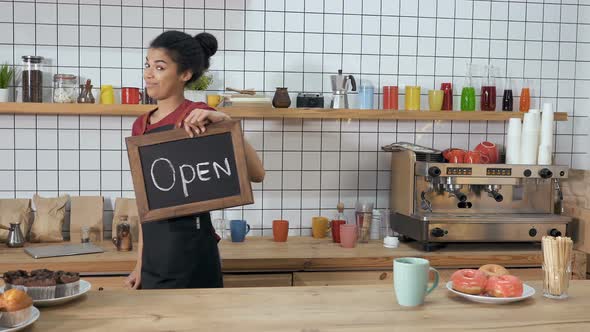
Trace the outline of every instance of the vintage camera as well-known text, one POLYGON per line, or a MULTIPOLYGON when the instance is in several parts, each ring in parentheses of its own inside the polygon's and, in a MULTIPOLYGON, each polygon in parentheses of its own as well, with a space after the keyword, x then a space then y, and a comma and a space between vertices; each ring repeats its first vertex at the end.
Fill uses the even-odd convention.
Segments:
POLYGON ((324 98, 322 94, 314 93, 299 93, 297 96, 296 103, 296 107, 299 108, 324 108, 324 98))

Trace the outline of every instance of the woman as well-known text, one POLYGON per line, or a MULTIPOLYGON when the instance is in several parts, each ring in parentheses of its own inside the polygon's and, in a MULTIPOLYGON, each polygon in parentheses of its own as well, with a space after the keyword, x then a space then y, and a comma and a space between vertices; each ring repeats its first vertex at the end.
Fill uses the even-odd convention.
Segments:
MULTIPOLYGON (((211 34, 201 33, 194 37, 179 31, 166 31, 153 40, 147 53, 144 72, 144 78, 148 94, 158 101, 158 109, 139 117, 133 124, 132 135, 139 135, 183 127, 191 137, 205 132, 208 124, 231 119, 228 115, 210 108, 204 103, 195 103, 185 99, 183 93, 185 85, 199 78, 209 66, 209 58, 217 52, 217 41, 211 34)), ((141 224, 139 238, 137 265, 126 281, 127 286, 134 289, 183 288, 204 288, 223 287, 219 253, 217 245, 219 239, 212 226, 209 212, 194 216, 189 216, 141 224)), ((244 142, 248 173, 251 181, 260 182, 264 179, 265 172, 257 153, 248 142, 244 142)))

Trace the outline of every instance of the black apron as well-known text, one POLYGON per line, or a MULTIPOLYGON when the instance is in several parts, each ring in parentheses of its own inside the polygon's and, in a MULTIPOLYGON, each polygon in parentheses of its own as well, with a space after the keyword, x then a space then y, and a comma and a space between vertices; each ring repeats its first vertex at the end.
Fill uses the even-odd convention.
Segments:
MULTIPOLYGON (((209 212, 197 215, 176 218, 152 222, 142 223, 143 245, 141 279, 141 289, 147 289, 200 288, 223 288, 223 281, 220 258, 215 231, 211 223, 209 212)), ((174 125, 168 125, 152 129, 150 133, 167 130, 174 129, 174 125)))

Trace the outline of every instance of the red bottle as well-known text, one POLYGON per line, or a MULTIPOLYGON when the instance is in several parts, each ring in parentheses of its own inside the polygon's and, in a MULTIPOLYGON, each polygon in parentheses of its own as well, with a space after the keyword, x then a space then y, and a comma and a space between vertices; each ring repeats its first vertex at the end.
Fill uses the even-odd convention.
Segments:
POLYGON ((496 107, 496 87, 494 86, 482 86, 481 95, 481 110, 484 111, 495 111, 496 107))
POLYGON ((444 92, 442 110, 445 111, 452 111, 453 109, 453 96, 452 83, 442 83, 441 85, 441 89, 444 92))

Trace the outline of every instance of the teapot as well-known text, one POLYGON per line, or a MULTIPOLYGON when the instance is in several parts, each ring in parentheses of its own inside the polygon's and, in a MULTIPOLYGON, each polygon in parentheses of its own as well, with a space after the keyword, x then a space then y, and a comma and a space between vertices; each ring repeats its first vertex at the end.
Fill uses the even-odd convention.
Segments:
POLYGON ((23 247, 25 242, 25 240, 24 236, 20 227, 20 222, 16 222, 14 223, 10 223, 10 227, 5 226, 0 224, 0 228, 4 229, 9 231, 7 239, 7 246, 11 248, 23 247))

